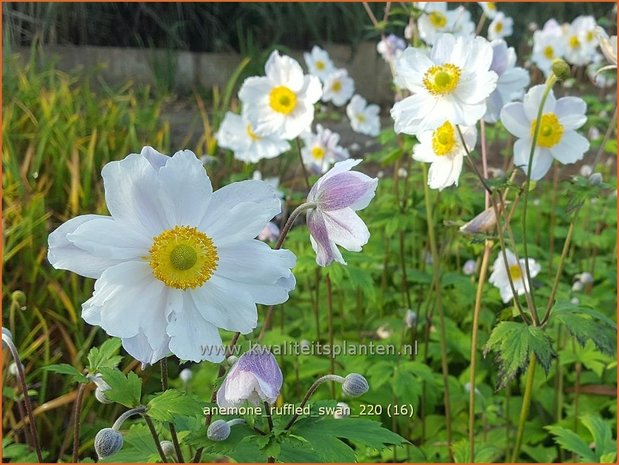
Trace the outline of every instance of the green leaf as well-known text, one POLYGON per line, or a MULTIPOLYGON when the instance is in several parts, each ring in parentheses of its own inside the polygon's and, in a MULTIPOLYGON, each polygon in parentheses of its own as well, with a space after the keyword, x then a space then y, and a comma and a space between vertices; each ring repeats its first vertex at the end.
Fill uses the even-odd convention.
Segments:
POLYGON ((76 368, 71 365, 67 364, 56 364, 43 367, 43 370, 61 374, 70 375, 76 381, 82 383, 88 383, 89 381, 86 376, 79 372, 76 368))
POLYGON ((615 355, 616 351, 616 335, 617 327, 616 323, 604 315, 587 306, 579 305, 575 305, 570 302, 556 302, 552 310, 552 318, 556 321, 563 323, 572 335, 584 347, 587 341, 591 340, 600 351, 609 355, 615 355))
POLYGON ((555 436, 555 442, 564 449, 577 454, 586 462, 597 463, 598 459, 585 442, 574 432, 562 427, 552 425, 554 426, 547 426, 546 429, 555 436))
POLYGON ((195 398, 180 391, 170 389, 155 397, 149 401, 147 405, 148 409, 148 413, 150 417, 156 420, 169 422, 174 420, 179 416, 187 416, 191 417, 202 416, 204 404, 195 398))
POLYGON ((593 437, 595 445, 595 453, 599 460, 600 462, 602 457, 610 454, 616 454, 617 450, 616 442, 612 438, 612 434, 610 425, 597 415, 588 414, 580 417, 581 422, 591 433, 593 437))
POLYGON ((104 367, 99 370, 102 375, 105 382, 109 385, 111 389, 105 392, 106 397, 110 400, 121 404, 130 408, 136 407, 140 404, 141 394, 141 390, 142 380, 133 372, 129 372, 126 377, 119 369, 104 367))
POLYGON ((548 372, 552 360, 555 355, 550 338, 539 328, 516 322, 500 322, 494 329, 484 349, 484 356, 491 350, 496 352, 500 368, 499 378, 497 388, 501 389, 522 369, 527 365, 532 353, 534 353, 541 366, 548 372))
POLYGON ((99 348, 95 347, 91 348, 88 354, 89 370, 92 373, 98 373, 101 368, 116 368, 122 359, 121 355, 117 355, 121 345, 121 340, 118 338, 112 338, 105 341, 99 348))

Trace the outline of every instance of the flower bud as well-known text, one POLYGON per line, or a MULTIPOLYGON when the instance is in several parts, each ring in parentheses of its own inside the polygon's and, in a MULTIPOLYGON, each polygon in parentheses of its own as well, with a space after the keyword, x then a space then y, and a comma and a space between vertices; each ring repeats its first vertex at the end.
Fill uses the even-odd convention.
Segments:
POLYGON ((350 416, 350 408, 346 403, 342 402, 338 402, 336 406, 336 409, 333 415, 334 419, 339 419, 344 418, 350 416))
POLYGON ((160 444, 161 448, 166 458, 170 458, 174 459, 175 450, 174 446, 172 442, 168 440, 164 440, 160 442, 160 444))
POLYGON ((603 178, 601 174, 602 173, 596 172, 589 176, 589 184, 592 186, 598 186, 603 183, 603 178))
POLYGON ((367 380, 361 375, 356 373, 352 373, 347 375, 343 383, 342 389, 345 394, 352 397, 358 397, 364 394, 369 390, 369 386, 367 380))
POLYGON ((123 445, 123 437, 121 433, 111 428, 105 428, 100 430, 95 437, 94 444, 95 450, 99 458, 102 459, 111 456, 120 450, 123 445))
POLYGON ((593 284, 594 280, 592 275, 588 272, 584 272, 577 276, 580 282, 586 285, 587 284, 593 284))
POLYGON ((468 276, 472 275, 475 273, 477 268, 477 264, 475 260, 470 259, 465 262, 465 263, 463 267, 463 273, 468 276))
POLYGON ((593 172, 593 169, 591 165, 585 164, 583 165, 582 165, 579 172, 581 176, 585 177, 589 177, 593 172))
POLYGON ((189 368, 185 368, 179 373, 179 377, 184 384, 186 384, 191 380, 193 375, 192 372, 189 368))
POLYGON ((570 300, 571 304, 575 305, 579 305, 580 302, 578 298, 576 297, 574 297, 570 300))
POLYGON ((207 436, 210 440, 215 441, 222 441, 226 440, 229 436, 231 431, 229 424, 224 420, 219 419, 213 422, 208 428, 207 432, 207 436))
POLYGON ((559 80, 564 81, 570 78, 571 74, 571 70, 569 65, 565 61, 561 59, 555 59, 552 63, 551 69, 554 74, 559 80))
POLYGON ((575 292, 581 292, 584 288, 583 282, 577 281, 573 283, 572 287, 572 291, 575 292))
MULTIPOLYGON (((18 370, 18 368, 16 362, 12 362, 11 364, 10 362, 8 369, 8 373, 12 376, 17 377, 19 373, 18 370)), ((24 369, 23 364, 20 363, 22 370, 24 369)))
POLYGON ((15 290, 11 295, 11 300, 20 307, 24 307, 26 304, 26 296, 24 292, 20 290, 15 290))
POLYGON ((384 340, 384 339, 388 339, 392 335, 392 331, 389 329, 387 325, 382 325, 376 330, 376 334, 378 338, 384 340))
POLYGON ((95 390, 95 397, 100 403, 105 404, 109 404, 114 403, 110 400, 109 400, 105 393, 105 391, 109 390, 109 388, 107 389, 97 386, 95 390))
POLYGON ((230 367, 231 367, 238 361, 238 357, 234 355, 230 355, 226 360, 227 365, 230 367))
POLYGON ((458 229, 463 233, 468 234, 473 234, 488 233, 496 228, 497 221, 495 211, 493 207, 489 207, 458 229))
POLYGON ((408 328, 412 328, 415 324, 417 321, 417 313, 409 309, 407 309, 404 319, 405 324, 408 328))

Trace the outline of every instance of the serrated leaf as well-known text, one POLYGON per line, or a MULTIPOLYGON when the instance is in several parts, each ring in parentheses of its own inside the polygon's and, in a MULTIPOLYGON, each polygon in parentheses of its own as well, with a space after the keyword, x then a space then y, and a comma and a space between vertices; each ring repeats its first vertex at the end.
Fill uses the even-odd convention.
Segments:
POLYGON ((555 436, 555 442, 564 449, 577 454, 586 462, 593 463, 597 463, 598 459, 585 442, 574 432, 562 427, 552 425, 554 426, 547 426, 546 429, 555 436))
POLYGON ((484 348, 484 356, 491 350, 496 352, 500 368, 500 372, 497 389, 501 389, 522 369, 527 365, 532 353, 534 353, 544 370, 548 372, 552 360, 555 355, 550 338, 539 328, 516 322, 500 322, 492 332, 484 348))
POLYGON ((158 395, 149 401, 147 405, 148 409, 148 413, 150 417, 156 420, 169 422, 175 420, 179 416, 187 416, 191 417, 202 416, 204 404, 193 397, 177 390, 170 389, 158 395))
POLYGON ((43 367, 43 370, 56 373, 68 375, 72 377, 76 381, 82 383, 88 383, 89 381, 86 376, 79 372, 76 368, 71 365, 67 364, 56 364, 43 367))
POLYGON ((617 328, 616 323, 604 315, 589 307, 579 305, 575 305, 570 302, 556 302, 552 310, 552 319, 559 322, 563 323, 568 330, 576 339, 583 348, 587 341, 591 340, 600 351, 609 355, 615 355, 616 351, 616 334, 617 328))
POLYGON ((88 354, 89 369, 91 373, 95 373, 99 372, 101 368, 116 368, 122 359, 121 355, 117 355, 121 345, 121 340, 118 338, 110 338, 103 343, 99 348, 95 347, 91 348, 88 354))
POLYGON ((140 404, 141 394, 141 389, 142 381, 134 372, 130 372, 125 376, 120 370, 112 368, 103 367, 99 371, 103 377, 104 381, 109 385, 111 389, 105 392, 106 397, 110 400, 121 404, 130 408, 134 408, 140 404))
POLYGON ((601 462, 601 457, 612 453, 616 454, 617 448, 616 442, 612 438, 612 434, 610 425, 597 415, 588 414, 580 417, 581 422, 591 433, 593 437, 595 445, 595 453, 601 462))

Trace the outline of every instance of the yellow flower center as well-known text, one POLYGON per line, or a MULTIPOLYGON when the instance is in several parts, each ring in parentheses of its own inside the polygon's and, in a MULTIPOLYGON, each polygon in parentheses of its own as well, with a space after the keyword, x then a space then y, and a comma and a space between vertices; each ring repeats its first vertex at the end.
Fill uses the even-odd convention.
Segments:
POLYGON ((291 113, 295 108, 297 104, 297 98, 295 93, 285 86, 279 86, 272 89, 269 96, 269 102, 272 109, 277 112, 287 115, 291 113))
POLYGON ((593 41, 594 39, 594 32, 592 31, 588 31, 586 37, 586 41, 589 42, 593 41))
POLYGON ((356 120, 360 123, 364 123, 366 120, 366 119, 365 115, 361 114, 357 114, 356 116, 356 120))
POLYGON ((492 11, 496 10, 496 6, 494 2, 486 2, 486 5, 488 9, 492 11))
POLYGON ((437 11, 432 11, 434 12, 429 13, 429 19, 431 23, 435 28, 440 29, 444 28, 447 24, 447 20, 446 16, 442 13, 437 11))
POLYGON ((255 134, 250 124, 248 124, 246 129, 249 136, 253 141, 258 141, 262 139, 263 138, 255 134))
POLYGON ((544 56, 548 59, 550 60, 551 59, 554 57, 554 50, 552 46, 548 45, 544 48, 543 52, 544 56))
POLYGON ((332 91, 337 93, 337 92, 341 91, 342 87, 341 81, 334 81, 331 86, 331 89, 332 91))
POLYGON ((459 83, 461 72, 460 68, 452 64, 449 63, 441 65, 436 65, 429 68, 426 72, 423 78, 423 84, 430 93, 434 95, 445 95, 453 92, 459 83))
POLYGON ((572 35, 569 40, 569 46, 574 49, 580 47, 580 42, 577 36, 576 35, 572 35))
MULTIPOLYGON (((544 148, 550 148, 558 144, 561 140, 564 130, 555 113, 542 114, 540 125, 539 133, 537 141, 537 145, 544 148)), ((535 129, 537 120, 533 120, 531 124, 531 130, 530 128, 531 137, 534 137, 535 129)))
POLYGON ((325 155, 325 151, 322 147, 318 146, 316 146, 312 148, 311 153, 314 159, 318 160, 322 160, 323 159, 325 155))
POLYGON ((495 30, 497 33, 501 33, 502 32, 504 27, 502 22, 498 22, 495 26, 495 30))
POLYGON ((432 146, 434 153, 438 156, 444 156, 450 154, 453 150, 456 144, 455 128, 450 122, 446 122, 433 132, 432 141, 432 146))
POLYGON ((155 277, 170 287, 183 290, 196 288, 201 286, 210 279, 218 265, 218 257, 217 250, 211 238, 199 231, 195 227, 183 226, 177 226, 165 231, 155 237, 152 245, 149 250, 150 258, 149 262, 155 277))
POLYGON ((521 268, 519 264, 514 264, 509 267, 509 273, 512 280, 512 281, 516 281, 522 279, 522 272, 521 268))
POLYGON ((320 71, 324 70, 326 66, 324 62, 320 60, 317 60, 315 63, 315 65, 316 69, 320 71))

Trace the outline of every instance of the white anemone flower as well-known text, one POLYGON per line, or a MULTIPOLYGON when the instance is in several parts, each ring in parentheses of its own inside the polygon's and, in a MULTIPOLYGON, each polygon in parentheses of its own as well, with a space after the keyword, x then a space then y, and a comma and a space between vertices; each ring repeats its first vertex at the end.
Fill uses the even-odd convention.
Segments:
POLYGON ((478 4, 482 9, 485 16, 493 20, 498 13, 497 7, 495 2, 477 2, 478 4))
MULTIPOLYGON (((570 164, 582 159, 590 144, 586 138, 575 131, 586 123, 586 104, 582 99, 575 97, 564 97, 556 100, 554 94, 551 90, 544 105, 540 125, 539 134, 531 168, 531 179, 536 181, 542 178, 549 170, 554 159, 564 164, 570 164)), ((540 105, 545 86, 539 85, 531 88, 525 96, 523 102, 514 102, 505 106, 501 112, 501 120, 506 129, 518 139, 513 146, 514 164, 522 169, 526 174, 534 134, 538 110, 540 105)))
POLYGON ((254 239, 271 219, 281 211, 281 204, 272 187, 262 181, 246 181, 233 183, 213 192, 210 180, 202 164, 191 151, 180 151, 170 158, 147 146, 140 154, 131 154, 122 160, 108 163, 102 170, 107 208, 112 216, 86 215, 70 219, 49 235, 48 259, 55 268, 69 270, 83 276, 96 279, 93 296, 82 305, 82 316, 87 323, 102 327, 109 335, 121 338, 124 349, 144 364, 152 364, 171 353, 184 360, 221 362, 224 355, 219 329, 249 333, 257 326, 256 303, 270 305, 285 302, 296 281, 291 271, 295 264, 295 255, 286 250, 273 250, 266 244, 254 239))
POLYGON ((416 48, 407 48, 396 62, 396 84, 411 91, 412 95, 396 103, 391 110, 391 115, 395 122, 395 132, 415 135, 424 131, 436 129, 447 120, 459 125, 474 126, 486 112, 486 99, 494 91, 498 77, 496 73, 490 70, 493 54, 492 48, 487 40, 481 37, 474 38, 456 37, 450 34, 442 34, 438 38, 429 55, 416 48))
POLYGON ((314 172, 322 174, 326 172, 334 162, 345 160, 350 157, 348 150, 339 145, 340 135, 318 124, 315 133, 306 133, 301 136, 304 142, 304 146, 301 152, 304 163, 307 166, 314 172))
POLYGON ((515 51, 513 47, 507 47, 505 40, 496 40, 491 43, 493 50, 493 59, 490 69, 498 74, 498 79, 496 88, 490 95, 487 100, 487 111, 484 117, 485 122, 494 123, 499 120, 500 112, 504 105, 514 100, 519 100, 523 97, 525 87, 529 85, 530 79, 528 72, 525 69, 515 66, 517 59, 515 51))
POLYGON ((336 106, 343 106, 353 96, 355 89, 354 81, 348 74, 347 70, 343 69, 338 69, 327 76, 324 82, 322 101, 325 102, 331 102, 336 106))
POLYGON ((418 134, 419 144, 415 145, 412 159, 431 164, 428 175, 428 184, 430 188, 442 190, 447 187, 458 184, 464 158, 468 151, 474 150, 477 135, 475 127, 460 126, 466 145, 465 149, 455 126, 447 121, 434 131, 425 131, 418 134))
MULTIPOLYGON (((514 288, 518 295, 522 295, 529 291, 528 281, 526 277, 526 266, 527 260, 524 258, 518 260, 516 256, 508 249, 506 249, 507 262, 508 266, 506 268, 504 258, 501 251, 493 265, 493 271, 489 278, 489 282, 499 289, 503 303, 508 303, 513 297, 513 293, 510 283, 510 276, 514 286, 514 288)), ((535 277, 541 271, 541 266, 533 259, 529 258, 528 262, 531 278, 535 277)))
POLYGON ((286 139, 293 139, 310 127, 314 117, 314 104, 320 99, 322 92, 320 81, 316 76, 304 75, 301 67, 298 62, 287 56, 282 56, 275 50, 270 56, 265 66, 266 77, 251 77, 245 80, 239 92, 239 98, 243 104, 244 114, 257 135, 262 136, 270 135, 286 139))
POLYGON ((563 38, 563 31, 561 27, 554 19, 550 19, 545 24, 543 28, 534 32, 533 39, 532 60, 547 78, 550 74, 553 60, 564 57, 565 52, 565 42, 563 38))
POLYGON ((374 137, 378 135, 380 131, 380 109, 378 105, 374 104, 368 104, 366 100, 359 95, 355 95, 347 105, 346 112, 351 124, 352 129, 358 133, 374 137))
POLYGON ((460 6, 455 9, 447 12, 450 23, 449 33, 450 31, 455 37, 461 36, 470 38, 474 37, 475 25, 472 20, 470 11, 462 6, 460 6))
POLYGON ((368 242, 370 235, 368 228, 356 212, 368 206, 375 194, 378 179, 370 177, 362 173, 350 170, 362 160, 350 159, 337 163, 315 183, 308 194, 307 201, 317 204, 315 208, 307 211, 307 224, 310 234, 310 239, 312 247, 316 253, 316 261, 319 266, 327 266, 334 261, 346 264, 336 245, 339 245, 350 251, 359 251, 368 242))
POLYGON ((513 19, 504 15, 505 13, 499 12, 495 17, 490 24, 488 28, 488 39, 492 41, 492 40, 499 39, 511 36, 513 32, 513 19))
POLYGON ((274 158, 290 149, 290 145, 287 141, 272 135, 266 136, 258 136, 253 129, 252 125, 240 115, 231 112, 227 112, 216 135, 219 146, 233 151, 236 159, 249 163, 255 163, 262 159, 269 159, 274 158))
POLYGON ((304 59, 310 73, 311 74, 317 76, 322 82, 336 69, 327 51, 318 46, 314 45, 310 53, 304 51, 304 59))
POLYGON ((448 15, 447 2, 427 2, 423 9, 424 13, 420 17, 418 21, 419 34, 422 40, 428 44, 432 44, 435 42, 437 35, 441 33, 450 32, 450 28, 451 26, 448 15))
POLYGON ((594 32, 595 26, 595 22, 593 22, 593 30, 589 31, 583 27, 583 21, 578 22, 575 20, 572 24, 567 27, 564 34, 565 46, 565 60, 569 63, 578 66, 583 66, 591 63, 595 54, 595 50, 597 43, 594 32))
POLYGON ((610 63, 616 67, 617 63, 617 36, 615 35, 609 37, 605 30, 598 26, 595 31, 597 38, 599 42, 600 48, 604 56, 610 63))

